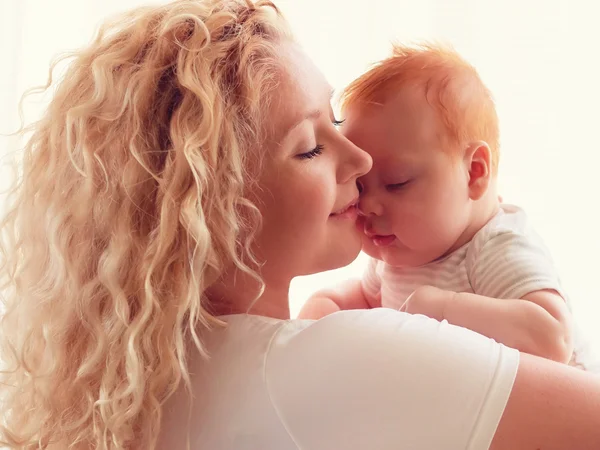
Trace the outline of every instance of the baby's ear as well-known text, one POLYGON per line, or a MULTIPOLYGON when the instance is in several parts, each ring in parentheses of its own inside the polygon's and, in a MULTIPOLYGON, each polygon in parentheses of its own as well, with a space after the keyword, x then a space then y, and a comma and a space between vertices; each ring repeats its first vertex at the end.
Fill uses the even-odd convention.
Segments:
POLYGON ((469 177, 469 195, 472 200, 479 200, 487 191, 492 179, 492 159, 491 150, 486 142, 482 141, 478 141, 470 144, 467 149, 465 155, 465 164, 467 168, 469 177))

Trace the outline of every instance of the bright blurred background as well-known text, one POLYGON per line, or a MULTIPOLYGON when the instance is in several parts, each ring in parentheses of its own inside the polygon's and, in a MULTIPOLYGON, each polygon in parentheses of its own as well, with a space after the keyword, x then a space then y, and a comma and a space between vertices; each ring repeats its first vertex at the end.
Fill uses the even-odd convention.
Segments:
MULTIPOLYGON (((597 133, 600 128, 600 26, 600 3, 593 0, 418 0, 275 0, 290 20, 300 41, 336 87, 341 88, 375 62, 388 55, 391 41, 437 40, 450 43, 479 70, 480 74, 495 96, 501 122, 502 150, 500 173, 501 192, 506 201, 523 206, 553 253, 573 303, 576 317, 584 331, 593 339, 597 350, 600 346, 600 294, 598 289, 600 244, 599 178, 600 146, 597 133)), ((148 2, 143 0, 108 0, 98 1, 66 0, 0 0, 0 133, 12 132, 18 127, 17 103, 25 88, 45 83, 49 62, 57 53, 78 47, 89 41, 104 16, 148 2)), ((362 274, 366 258, 361 257, 350 266, 336 271, 295 279, 290 293, 292 310, 295 314, 306 297, 320 287, 362 274)), ((43 100, 27 103, 26 120, 34 118, 45 105, 43 100)), ((2 137, 0 151, 5 152, 10 140, 2 137)))

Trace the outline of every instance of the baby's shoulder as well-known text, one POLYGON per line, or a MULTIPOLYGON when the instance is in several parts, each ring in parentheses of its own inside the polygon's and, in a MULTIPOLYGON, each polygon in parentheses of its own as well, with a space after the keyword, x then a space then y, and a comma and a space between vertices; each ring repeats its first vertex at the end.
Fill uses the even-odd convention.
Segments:
POLYGON ((497 237, 502 237, 501 241, 505 243, 510 243, 512 237, 516 238, 520 241, 524 239, 530 239, 537 241, 538 238, 525 211, 516 205, 503 204, 498 212, 474 237, 472 243, 475 247, 480 248, 492 241, 496 242, 500 241, 497 237))
POLYGON ((496 258, 501 255, 518 255, 534 253, 549 256, 546 246, 541 238, 534 229, 526 213, 518 206, 503 204, 499 212, 475 235, 470 244, 467 254, 467 265, 471 264, 483 257, 492 257, 496 258))

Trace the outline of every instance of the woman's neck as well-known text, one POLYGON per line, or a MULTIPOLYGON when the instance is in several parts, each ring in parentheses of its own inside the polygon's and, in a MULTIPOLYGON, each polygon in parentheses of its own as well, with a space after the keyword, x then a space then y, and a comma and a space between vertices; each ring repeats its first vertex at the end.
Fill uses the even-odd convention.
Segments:
POLYGON ((210 310, 215 315, 242 314, 251 314, 285 320, 290 319, 290 313, 288 296, 289 292, 290 281, 282 281, 278 283, 265 280, 265 290, 257 300, 260 290, 260 284, 249 275, 238 273, 224 276, 219 282, 209 288, 206 293, 211 305, 210 310))

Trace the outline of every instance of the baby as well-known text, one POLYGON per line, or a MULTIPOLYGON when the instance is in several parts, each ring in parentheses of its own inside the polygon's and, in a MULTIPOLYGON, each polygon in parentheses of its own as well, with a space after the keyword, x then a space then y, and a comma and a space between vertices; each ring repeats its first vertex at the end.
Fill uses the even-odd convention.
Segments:
POLYGON ((371 257, 364 279, 348 282, 339 288, 319 292, 309 299, 299 316, 305 318, 318 318, 341 309, 388 307, 425 315, 476 331, 508 346, 553 360, 585 366, 579 359, 570 310, 549 253, 532 229, 524 212, 517 207, 500 203, 497 190, 499 147, 498 121, 492 96, 473 68, 451 49, 436 46, 408 47, 396 46, 393 55, 352 83, 345 93, 343 107, 346 120, 342 128, 345 135, 373 157, 373 170, 359 180, 360 197, 358 226, 364 234, 363 250, 371 257))

